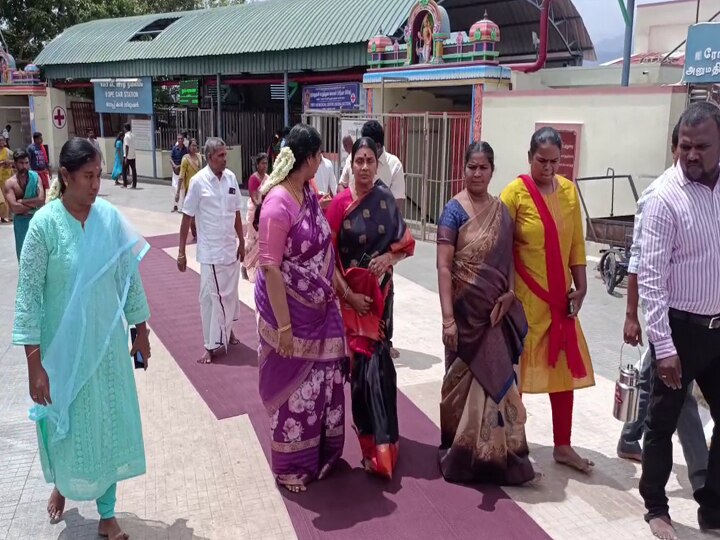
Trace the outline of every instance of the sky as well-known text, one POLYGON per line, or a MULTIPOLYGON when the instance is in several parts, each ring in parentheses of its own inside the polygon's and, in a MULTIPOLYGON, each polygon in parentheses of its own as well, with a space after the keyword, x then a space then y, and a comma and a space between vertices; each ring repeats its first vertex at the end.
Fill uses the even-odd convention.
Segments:
MULTIPOLYGON (((618 0, 573 0, 573 2, 582 16, 592 39, 596 43, 605 39, 616 37, 624 33, 624 22, 618 0)), ((638 0, 635 4, 650 4, 665 0, 638 0)), ((624 1, 627 6, 627 0, 622 0, 624 1)))

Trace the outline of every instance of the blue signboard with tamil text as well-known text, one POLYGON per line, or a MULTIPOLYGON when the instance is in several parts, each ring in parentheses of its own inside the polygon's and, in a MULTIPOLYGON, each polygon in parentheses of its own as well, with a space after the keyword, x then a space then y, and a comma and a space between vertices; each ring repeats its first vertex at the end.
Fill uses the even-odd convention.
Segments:
POLYGON ((94 81, 95 110, 99 113, 113 113, 149 115, 153 114, 152 90, 152 81, 150 77, 141 77, 133 79, 106 79, 94 81))
POLYGON ((699 23, 689 27, 685 56, 684 82, 692 84, 720 83, 720 23, 699 23))
POLYGON ((363 101, 361 83, 339 83, 333 84, 310 86, 303 87, 303 101, 304 111, 312 110, 329 111, 355 111, 364 109, 363 101))

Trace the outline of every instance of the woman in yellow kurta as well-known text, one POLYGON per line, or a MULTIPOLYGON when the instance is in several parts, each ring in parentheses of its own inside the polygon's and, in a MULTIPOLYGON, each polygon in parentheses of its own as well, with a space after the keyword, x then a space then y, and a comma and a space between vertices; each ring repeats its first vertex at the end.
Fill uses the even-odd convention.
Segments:
POLYGON ((7 223, 10 221, 9 210, 9 206, 6 201, 4 195, 5 184, 8 179, 13 176, 13 155, 7 146, 6 138, 0 137, 0 222, 7 223))
MULTIPOLYGON (((189 140, 188 153, 184 155, 181 161, 177 190, 175 200, 179 207, 179 210, 182 214, 182 209, 185 197, 188 192, 191 179, 203 168, 203 160, 199 150, 199 146, 196 139, 193 138, 189 140)), ((191 230, 193 238, 197 238, 196 227, 194 217, 191 222, 191 230)))
POLYGON ((529 155, 531 174, 519 177, 505 188, 501 196, 515 223, 514 247, 516 279, 516 294, 522 303, 528 319, 529 331, 520 361, 520 391, 528 393, 549 393, 552 408, 555 461, 589 473, 594 464, 578 455, 571 446, 572 415, 574 390, 594 385, 594 376, 588 347, 577 317, 587 290, 585 246, 579 197, 574 182, 556 174, 562 150, 560 134, 552 128, 542 128, 533 135, 529 155))

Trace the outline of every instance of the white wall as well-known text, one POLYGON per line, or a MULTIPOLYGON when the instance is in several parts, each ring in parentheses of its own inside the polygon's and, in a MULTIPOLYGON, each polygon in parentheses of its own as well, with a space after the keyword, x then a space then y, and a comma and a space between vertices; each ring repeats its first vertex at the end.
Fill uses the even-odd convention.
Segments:
MULTIPOLYGON (((644 4, 637 7, 636 24, 634 40, 634 53, 659 52, 669 52, 686 39, 688 26, 696 22, 697 0, 677 0, 673 2, 664 2, 656 5, 650 4, 644 4)), ((720 0, 701 0, 699 21, 707 21, 720 10, 720 0)), ((685 50, 683 46, 680 50, 685 50)))
POLYGON ((31 143, 31 133, 23 133, 22 126, 22 110, 14 107, 28 107, 29 102, 27 96, 0 96, 0 131, 4 129, 7 124, 11 125, 10 138, 10 144, 11 150, 26 146, 31 143))
POLYGON ((44 143, 48 146, 48 156, 50 160, 50 165, 54 169, 58 166, 60 150, 69 137, 69 124, 67 117, 65 125, 62 129, 56 128, 51 119, 52 112, 56 106, 61 106, 67 113, 68 107, 65 91, 53 88, 47 88, 47 96, 36 96, 34 99, 35 130, 43 134, 44 143))
MULTIPOLYGON (((575 168, 579 177, 606 175, 608 167, 614 168, 616 174, 633 175, 640 192, 671 163, 670 146, 671 131, 685 104, 684 87, 618 88, 552 90, 531 92, 489 93, 485 95, 483 107, 483 139, 489 142, 495 150, 497 170, 491 189, 496 194, 518 175, 528 172, 527 154, 530 138, 535 129, 536 122, 582 124, 579 158, 575 168)), ((585 182, 581 185, 592 218, 610 214, 610 181, 585 182)), ((617 185, 615 201, 615 215, 634 213, 635 203, 626 181, 617 185)))
MULTIPOLYGON (((386 88, 384 90, 384 104, 386 113, 411 112, 448 112, 458 110, 466 111, 468 107, 454 106, 451 99, 438 98, 429 91, 419 89, 399 88, 386 88)), ((383 98, 381 89, 375 88, 373 92, 373 99, 374 111, 381 112, 383 98)), ((471 87, 467 86, 468 95, 471 93, 471 87)))
MULTIPOLYGON (((610 66, 582 67, 554 68, 544 69, 532 74, 526 74, 519 72, 513 72, 513 90, 535 90, 547 88, 591 87, 619 85, 621 81, 622 65, 612 65, 610 66)), ((682 68, 675 66, 649 65, 632 65, 630 73, 630 86, 644 86, 680 83, 682 76, 682 68)))

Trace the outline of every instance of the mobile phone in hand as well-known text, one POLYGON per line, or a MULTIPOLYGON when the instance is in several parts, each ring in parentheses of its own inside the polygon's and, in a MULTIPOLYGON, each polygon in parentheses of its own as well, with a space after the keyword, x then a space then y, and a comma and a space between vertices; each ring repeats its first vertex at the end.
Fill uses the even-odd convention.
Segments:
MULTIPOLYGON (((133 357, 135 369, 144 369, 144 360, 139 350, 133 357)), ((130 331, 131 345, 134 343, 137 337, 137 331, 135 327, 131 327, 130 331)))
MULTIPOLYGON (((575 304, 573 300, 568 298, 568 316, 572 316, 575 315, 575 304)), ((572 294, 575 290, 572 288, 571 288, 568 294, 572 294)))

